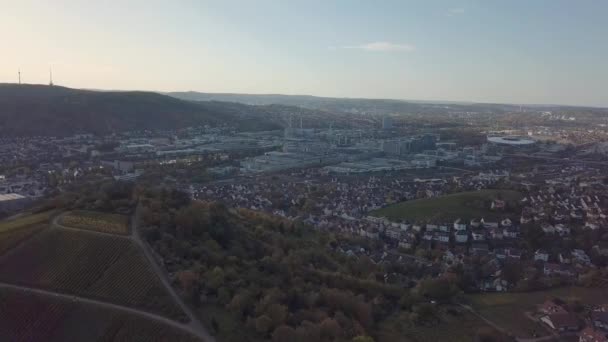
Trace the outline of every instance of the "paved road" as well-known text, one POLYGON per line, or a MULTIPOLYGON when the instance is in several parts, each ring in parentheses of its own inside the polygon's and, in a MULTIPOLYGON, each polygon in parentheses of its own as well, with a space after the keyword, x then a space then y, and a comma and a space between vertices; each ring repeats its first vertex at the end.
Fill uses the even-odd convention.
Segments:
MULTIPOLYGON (((215 342, 214 338, 202 324, 199 319, 190 308, 184 302, 181 297, 177 294, 175 290, 168 280, 166 272, 160 267, 156 261, 148 244, 143 241, 137 228, 137 218, 139 211, 139 205, 131 219, 131 235, 124 236, 96 231, 74 228, 65 226, 59 223, 59 220, 63 214, 58 215, 52 219, 52 226, 62 229, 71 230, 106 236, 120 237, 131 240, 142 250, 152 269, 157 275, 166 290, 189 318, 189 322, 186 324, 179 323, 166 318, 164 320, 170 321, 187 330, 204 341, 209 342, 215 342)), ((146 312, 147 314, 154 315, 145 311, 132 309, 139 312, 146 312)), ((104 302, 95 301, 103 304, 104 302)), ((46 292, 53 293, 50 290, 46 292)))
POLYGON ((182 311, 186 313, 190 321, 188 324, 191 329, 197 332, 196 335, 200 337, 205 341, 215 342, 214 338, 202 324, 199 319, 194 313, 190 307, 185 304, 181 297, 177 294, 175 290, 168 280, 166 272, 160 267, 151 250, 149 245, 145 242, 143 240, 137 227, 137 222, 140 206, 138 205, 134 214, 131 219, 131 231, 133 240, 142 250, 153 270, 158 276, 168 292, 170 293, 176 303, 181 307, 182 311))
POLYGON ((555 157, 549 157, 537 156, 525 154, 503 154, 503 156, 512 157, 535 159, 568 163, 572 162, 575 163, 585 163, 606 166, 608 166, 608 162, 588 160, 576 159, 559 158, 555 157))
POLYGON ((77 302, 115 310, 163 323, 170 326, 187 332, 195 336, 203 338, 199 333, 188 324, 180 323, 165 317, 142 310, 106 302, 88 298, 60 293, 46 290, 0 282, 0 289, 7 289, 32 294, 36 294, 49 297, 77 302))

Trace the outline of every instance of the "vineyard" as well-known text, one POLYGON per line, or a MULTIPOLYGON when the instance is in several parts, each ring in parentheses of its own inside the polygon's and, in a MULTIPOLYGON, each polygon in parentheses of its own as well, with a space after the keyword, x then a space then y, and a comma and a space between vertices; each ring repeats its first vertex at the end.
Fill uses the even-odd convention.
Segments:
POLYGON ((115 214, 111 214, 98 212, 80 210, 67 213, 62 216, 60 223, 65 226, 70 227, 112 234, 125 235, 129 234, 129 221, 127 216, 115 214))
POLYGON ((57 228, 50 228, 38 234, 14 251, 0 259, 0 281, 46 289, 93 298, 142 309, 179 320, 186 320, 185 315, 164 288, 160 280, 148 265, 144 255, 130 240, 118 236, 104 235, 94 235, 57 228))
POLYGON ((27 226, 0 233, 0 255, 2 255, 9 250, 17 245, 21 242, 27 239, 48 226, 45 224, 37 224, 35 225, 27 226))
POLYGON ((162 323, 115 310, 97 307, 90 305, 45 295, 20 293, 20 291, 4 289, 0 291, 0 341, 101 341, 160 341, 193 342, 199 340, 189 334, 162 323))
POLYGON ((35 225, 43 223, 48 223, 51 217, 55 213, 52 211, 48 211, 40 213, 24 216, 16 219, 4 221, 0 222, 0 234, 24 227, 29 226, 35 225))

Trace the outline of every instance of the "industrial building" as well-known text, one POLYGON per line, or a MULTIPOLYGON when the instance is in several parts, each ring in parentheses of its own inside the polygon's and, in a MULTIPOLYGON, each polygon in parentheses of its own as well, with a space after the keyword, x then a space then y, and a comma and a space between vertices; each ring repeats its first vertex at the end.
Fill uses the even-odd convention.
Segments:
POLYGON ((13 193, 7 194, 0 194, 0 212, 7 212, 19 210, 24 208, 31 200, 31 199, 25 196, 19 194, 13 193))

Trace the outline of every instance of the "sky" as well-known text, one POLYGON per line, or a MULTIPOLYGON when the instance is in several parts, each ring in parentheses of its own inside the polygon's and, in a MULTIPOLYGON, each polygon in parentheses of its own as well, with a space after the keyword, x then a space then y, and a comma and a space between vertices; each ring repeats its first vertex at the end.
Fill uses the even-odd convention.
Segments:
POLYGON ((50 66, 56 84, 79 88, 130 90, 303 94, 323 96, 490 102, 608 106, 608 0, 481 0, 477 1, 403 0, 215 0, 148 0, 94 1, 52 0, 0 0, 0 82, 16 83, 19 69, 24 83, 48 83, 50 66))

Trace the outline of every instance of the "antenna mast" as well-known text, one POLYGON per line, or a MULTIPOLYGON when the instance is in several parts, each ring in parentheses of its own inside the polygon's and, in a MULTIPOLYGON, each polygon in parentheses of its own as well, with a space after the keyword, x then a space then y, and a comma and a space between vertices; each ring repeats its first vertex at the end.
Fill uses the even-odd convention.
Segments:
POLYGON ((18 83, 21 84, 21 73, 19 68, 18 71, 18 83))
POLYGON ((49 73, 50 79, 49 86, 53 86, 53 81, 52 68, 49 68, 49 73))

